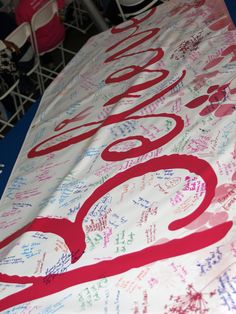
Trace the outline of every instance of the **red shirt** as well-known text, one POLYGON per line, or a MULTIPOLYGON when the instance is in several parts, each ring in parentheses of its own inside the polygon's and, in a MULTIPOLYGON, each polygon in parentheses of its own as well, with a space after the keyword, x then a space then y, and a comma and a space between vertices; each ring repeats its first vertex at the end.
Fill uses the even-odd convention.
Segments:
MULTIPOLYGON (((44 52, 51 50, 59 44, 64 38, 65 32, 64 26, 60 21, 59 17, 55 16, 48 24, 37 30, 36 35, 39 53, 44 52)), ((32 18, 35 12, 36 12, 49 0, 20 0, 18 5, 15 11, 16 21, 18 25, 24 22, 28 22, 31 23, 32 18)), ((64 8, 64 0, 57 0, 58 5, 59 9, 64 8)))

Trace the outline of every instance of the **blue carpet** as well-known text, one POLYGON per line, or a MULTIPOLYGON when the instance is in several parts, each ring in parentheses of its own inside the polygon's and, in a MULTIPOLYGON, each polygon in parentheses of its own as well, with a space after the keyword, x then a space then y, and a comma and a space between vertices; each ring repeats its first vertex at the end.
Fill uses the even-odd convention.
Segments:
POLYGON ((227 7, 232 20, 233 20, 235 27, 236 25, 236 0, 225 0, 225 3, 227 7))
POLYGON ((3 171, 0 174, 0 198, 1 198, 9 177, 13 168, 18 155, 25 138, 28 130, 36 112, 40 101, 40 98, 30 107, 26 113, 7 134, 0 142, 0 164, 5 164, 4 168, 0 168, 3 171))

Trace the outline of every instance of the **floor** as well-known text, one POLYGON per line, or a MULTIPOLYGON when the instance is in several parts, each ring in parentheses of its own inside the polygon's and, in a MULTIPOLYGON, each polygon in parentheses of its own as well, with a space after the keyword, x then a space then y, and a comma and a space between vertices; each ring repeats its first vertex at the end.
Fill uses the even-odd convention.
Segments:
POLYGON ((86 43, 89 38, 94 35, 99 33, 99 31, 94 24, 90 27, 90 28, 86 33, 82 33, 81 31, 76 30, 72 28, 67 28, 66 33, 65 41, 64 42, 65 48, 66 48, 75 52, 78 52, 82 46, 86 43))

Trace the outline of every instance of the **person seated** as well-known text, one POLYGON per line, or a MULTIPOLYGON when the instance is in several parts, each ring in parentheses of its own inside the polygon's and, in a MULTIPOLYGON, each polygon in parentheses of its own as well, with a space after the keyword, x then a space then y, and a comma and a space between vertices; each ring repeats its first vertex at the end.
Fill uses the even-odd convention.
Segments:
MULTIPOLYGON (((36 35, 39 54, 44 52, 52 49, 60 42, 64 39, 65 33, 65 29, 63 24, 58 16, 55 16, 48 24, 37 30, 36 35)), ((17 24, 19 25, 24 22, 28 22, 31 23, 33 15, 44 5, 47 3, 47 0, 20 0, 17 5, 15 11, 15 16, 17 24)), ((57 0, 59 10, 63 10, 65 4, 65 0, 57 0)))
MULTIPOLYGON (((11 33, 12 33, 17 26, 15 21, 13 17, 9 14, 5 12, 0 12, 0 70, 1 90, 0 95, 3 95, 15 81, 19 78, 19 86, 20 90, 23 94, 27 94, 31 93, 34 87, 32 82, 27 76, 27 72, 31 70, 34 64, 34 52, 30 43, 26 42, 20 49, 13 43, 4 39, 11 33)), ((12 102, 9 97, 4 103, 4 104, 12 102)))
MULTIPOLYGON (((19 49, 12 43, 7 41, 1 41, 0 39, 0 97, 3 96, 14 83, 18 78, 18 74, 17 71, 16 66, 12 59, 11 51, 19 49)), ((10 95, 7 95, 2 101, 1 99, 1 104, 5 109, 8 112, 13 114, 15 109, 14 106, 13 100, 10 95)))

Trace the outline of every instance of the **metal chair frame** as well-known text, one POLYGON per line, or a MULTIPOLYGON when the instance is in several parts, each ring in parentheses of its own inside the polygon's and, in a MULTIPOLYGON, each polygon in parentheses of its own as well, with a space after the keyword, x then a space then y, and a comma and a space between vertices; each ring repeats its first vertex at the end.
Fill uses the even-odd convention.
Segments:
POLYGON ((85 25, 84 18, 85 16, 89 17, 88 13, 83 7, 79 0, 73 0, 71 3, 71 4, 73 8, 73 19, 70 23, 66 22, 64 22, 64 24, 66 27, 75 29, 83 33, 84 34, 86 34, 88 30, 92 27, 93 23, 92 20, 86 27, 85 25))
MULTIPOLYGON (((25 95, 19 91, 19 79, 16 80, 8 89, 4 94, 0 96, 0 101, 4 99, 9 95, 11 95, 13 100, 15 112, 10 118, 6 120, 0 119, 0 124, 2 125, 0 128, 0 138, 4 137, 3 133, 6 128, 10 127, 14 127, 14 123, 15 119, 19 120, 21 116, 26 112, 24 107, 27 102, 35 102, 36 100, 33 93, 29 95, 25 95)), ((11 42, 15 44, 19 49, 29 40, 31 44, 33 51, 34 49, 34 43, 31 28, 29 23, 25 22, 17 27, 14 31, 7 36, 6 40, 11 42)), ((41 94, 42 94, 42 81, 40 76, 40 72, 38 71, 39 67, 39 59, 35 53, 35 61, 33 67, 26 73, 27 77, 34 73, 36 74, 37 78, 38 87, 41 94)))
POLYGON ((65 58, 65 53, 73 54, 71 55, 75 56, 75 52, 64 48, 63 45, 63 40, 53 47, 53 48, 39 53, 37 40, 36 31, 49 23, 55 16, 59 16, 57 1, 55 0, 50 0, 36 12, 33 16, 31 21, 31 25, 34 42, 35 50, 39 60, 39 67, 40 75, 43 79, 42 78, 43 91, 45 88, 45 82, 48 80, 52 81, 66 65, 65 58), (56 50, 54 49, 59 49, 61 54, 61 61, 54 69, 50 69, 42 65, 40 61, 40 57, 44 54, 56 50))

